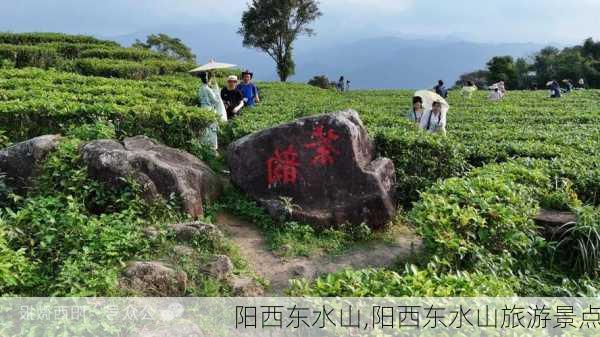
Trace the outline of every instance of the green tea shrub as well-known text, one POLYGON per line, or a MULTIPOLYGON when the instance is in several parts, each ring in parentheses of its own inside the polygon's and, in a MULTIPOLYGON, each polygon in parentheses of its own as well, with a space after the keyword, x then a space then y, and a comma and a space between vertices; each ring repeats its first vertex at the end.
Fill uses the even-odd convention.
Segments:
POLYGON ((312 283, 302 280, 293 280, 289 289, 289 296, 342 297, 463 297, 486 296, 515 296, 513 286, 516 280, 499 278, 492 274, 477 272, 440 273, 434 264, 430 264, 426 268, 420 269, 413 265, 407 266, 403 272, 399 273, 395 271, 382 269, 346 270, 320 277, 312 283))
POLYGON ((539 206, 535 199, 537 190, 521 183, 527 181, 538 181, 544 187, 548 178, 544 176, 543 172, 511 165, 504 175, 499 175, 499 167, 493 167, 489 172, 484 169, 474 171, 465 178, 451 178, 437 184, 422 194, 421 199, 409 213, 409 217, 421 235, 428 250, 431 254, 444 257, 458 268, 470 267, 490 255, 502 255, 525 258, 536 256, 543 241, 537 232, 537 228, 532 219, 537 213, 539 206))
POLYGON ((432 185, 437 181, 451 177, 463 175, 469 168, 460 144, 446 138, 415 131, 408 131, 397 128, 393 129, 379 129, 375 137, 375 145, 378 153, 391 159, 395 165, 397 181, 397 198, 406 205, 419 199, 419 193, 432 185))

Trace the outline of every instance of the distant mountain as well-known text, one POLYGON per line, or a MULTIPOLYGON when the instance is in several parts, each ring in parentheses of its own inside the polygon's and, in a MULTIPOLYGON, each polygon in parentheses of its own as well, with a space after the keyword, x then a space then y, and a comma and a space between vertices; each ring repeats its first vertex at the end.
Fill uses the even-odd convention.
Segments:
MULTIPOLYGON (((542 45, 530 43, 503 43, 499 44, 467 42, 455 37, 428 39, 396 37, 385 37, 348 41, 347 37, 336 39, 320 39, 318 35, 310 39, 301 39, 295 46, 296 75, 290 80, 305 82, 315 75, 327 75, 333 80, 343 75, 352 82, 352 88, 419 88, 432 87, 439 78, 451 85, 463 73, 482 68, 491 57, 499 55, 527 56, 541 49, 542 45)), ((163 32, 180 38, 193 49, 200 64, 213 58, 219 61, 235 63, 244 68, 252 69, 259 80, 277 80, 273 61, 263 53, 242 47, 241 38, 236 32, 236 27, 212 24, 192 27, 166 26, 149 31, 111 38, 123 44, 130 44, 137 38, 143 39, 151 33, 163 32)))

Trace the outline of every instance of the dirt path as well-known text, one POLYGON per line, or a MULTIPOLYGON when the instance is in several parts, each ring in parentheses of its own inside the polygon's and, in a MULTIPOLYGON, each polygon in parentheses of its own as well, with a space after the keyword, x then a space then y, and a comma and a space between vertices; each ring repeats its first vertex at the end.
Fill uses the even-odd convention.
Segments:
POLYGON ((398 238, 396 242, 392 243, 377 242, 354 248, 341 256, 320 256, 309 258, 282 259, 269 250, 261 233, 253 224, 226 213, 221 213, 216 217, 216 222, 220 227, 240 249, 241 253, 256 272, 270 282, 270 287, 267 291, 266 296, 281 295, 287 287, 290 279, 305 278, 312 280, 322 274, 334 272, 349 267, 355 268, 384 267, 393 265, 395 262, 405 260, 414 254, 421 246, 421 242, 416 236, 410 235, 398 238))

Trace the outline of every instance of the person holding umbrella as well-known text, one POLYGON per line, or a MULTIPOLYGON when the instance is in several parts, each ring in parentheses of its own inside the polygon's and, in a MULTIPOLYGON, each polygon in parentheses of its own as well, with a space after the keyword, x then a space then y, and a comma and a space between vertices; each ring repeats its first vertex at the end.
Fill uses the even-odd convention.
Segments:
MULTIPOLYGON (((198 94, 200 107, 210 110, 218 114, 222 122, 223 121, 227 121, 227 114, 222 100, 218 92, 218 86, 211 86, 208 82, 212 80, 210 73, 206 72, 200 72, 198 75, 201 80, 202 84, 199 89, 198 94)), ((218 149, 218 140, 217 136, 218 130, 218 123, 214 123, 210 124, 203 134, 203 142, 217 152, 218 149)))
POLYGON ((439 95, 429 90, 422 90, 415 92, 414 96, 422 98, 424 112, 419 123, 419 127, 431 133, 439 133, 446 134, 446 116, 449 109, 449 105, 445 99, 439 95))
POLYGON ((446 111, 448 110, 444 111, 444 106, 442 100, 437 100, 433 102, 432 109, 429 111, 422 117, 420 125, 421 128, 431 133, 435 133, 446 134, 446 111))
POLYGON ((238 84, 237 89, 242 93, 245 106, 254 107, 256 103, 260 103, 259 91, 255 84, 251 82, 253 78, 253 73, 248 70, 242 72, 242 83, 238 84))
MULTIPOLYGON (((234 67, 236 65, 222 63, 218 63, 212 60, 209 63, 191 70, 190 73, 197 74, 202 83, 198 91, 199 106, 214 111, 219 117, 220 121, 227 121, 227 113, 222 99, 221 98, 217 82, 212 75, 212 71, 218 69, 222 69, 234 67)), ((218 149, 218 121, 209 125, 209 127, 204 131, 203 138, 203 142, 216 152, 218 149)))

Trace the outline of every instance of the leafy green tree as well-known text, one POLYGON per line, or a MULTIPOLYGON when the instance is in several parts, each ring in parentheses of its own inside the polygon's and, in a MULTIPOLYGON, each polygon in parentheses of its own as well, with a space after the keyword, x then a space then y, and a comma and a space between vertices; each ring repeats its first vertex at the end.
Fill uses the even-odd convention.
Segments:
POLYGON ((238 32, 243 38, 243 43, 245 47, 255 48, 266 53, 276 62, 279 79, 284 82, 295 73, 295 64, 293 60, 293 42, 301 35, 313 36, 315 31, 308 26, 323 14, 319 10, 319 3, 315 0, 253 0, 248 6, 247 10, 242 14, 241 27, 238 32))
POLYGON ((515 87, 521 90, 526 89, 530 87, 534 79, 532 79, 529 75, 532 66, 529 64, 525 58, 518 58, 515 63, 515 72, 516 80, 515 87))
POLYGON ((148 36, 145 43, 137 39, 131 47, 153 50, 178 60, 188 62, 196 62, 196 57, 188 46, 187 46, 178 38, 171 37, 166 34, 160 33, 157 35, 153 34, 148 36))
POLYGON ((489 80, 492 82, 504 81, 511 85, 515 86, 517 79, 514 61, 513 57, 509 56, 498 56, 492 58, 487 64, 488 69, 489 73, 489 80))

